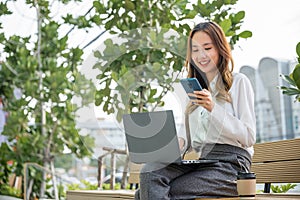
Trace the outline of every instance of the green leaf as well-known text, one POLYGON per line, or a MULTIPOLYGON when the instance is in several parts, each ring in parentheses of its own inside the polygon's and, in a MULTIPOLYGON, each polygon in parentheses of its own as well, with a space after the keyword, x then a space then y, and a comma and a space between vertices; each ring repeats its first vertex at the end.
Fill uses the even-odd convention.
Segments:
POLYGON ((300 90, 299 90, 295 88, 291 88, 281 87, 282 91, 283 89, 283 94, 285 94, 291 96, 300 94, 300 90))
POLYGON ((7 3, 0 2, 0 16, 3 15, 7 15, 12 14, 12 12, 8 10, 7 5, 7 3))
POLYGON ((97 50, 95 51, 94 52, 94 56, 97 58, 101 58, 101 53, 97 50))
POLYGON ((165 103, 164 101, 159 101, 161 102, 158 102, 157 106, 162 107, 166 104, 165 103))
POLYGON ((1 44, 3 40, 4 41, 5 38, 4 33, 0 33, 0 40, 1 44))
POLYGON ((297 94, 295 98, 296 100, 296 101, 300 102, 300 94, 298 96, 297 94))
POLYGON ((185 17, 187 19, 194 19, 195 17, 198 13, 194 10, 189 10, 189 11, 185 17))
POLYGON ((236 34, 235 31, 233 31, 229 30, 228 32, 227 30, 226 36, 234 36, 236 34))
POLYGON ((242 38, 248 38, 252 37, 252 32, 247 30, 242 32, 238 35, 242 38))
POLYGON ((292 74, 293 78, 294 82, 295 80, 296 85, 298 88, 299 90, 300 88, 300 64, 297 64, 294 69, 292 74))
POLYGON ((125 0, 125 8, 128 10, 134 10, 135 8, 135 4, 129 0, 125 0))
POLYGON ((102 4, 97 0, 93 2, 93 6, 94 6, 97 12, 101 14, 106 12, 106 10, 104 6, 102 5, 104 4, 102 4))
POLYGON ((99 15, 96 15, 92 17, 91 20, 97 25, 101 25, 102 20, 101 19, 99 15))
POLYGON ((274 186, 276 185, 271 185, 271 189, 273 193, 285 193, 289 191, 291 189, 293 189, 298 185, 289 183, 287 184, 278 185, 274 186))
POLYGON ((235 23, 239 23, 245 16, 245 11, 239 11, 237 14, 236 13, 232 19, 232 22, 235 23))
POLYGON ((194 10, 197 10, 200 14, 200 16, 205 18, 209 18, 210 14, 211 14, 211 10, 208 9, 205 5, 200 2, 199 4, 199 1, 197 6, 195 5, 193 5, 194 10))
POLYGON ((113 71, 111 74, 111 78, 115 81, 117 82, 118 80, 118 73, 113 71))
POLYGON ((150 39, 152 42, 156 42, 156 35, 155 31, 151 30, 149 36, 150 34, 150 39))
POLYGON ((119 70, 119 75, 120 77, 124 75, 128 72, 128 70, 126 66, 127 65, 122 65, 121 68, 120 72, 119 70))
POLYGON ((161 69, 161 64, 157 62, 156 61, 153 65, 153 69, 152 67, 154 73, 156 73, 160 71, 161 69))
POLYGON ((230 30, 232 24, 230 19, 226 19, 222 21, 218 24, 222 27, 222 28, 225 33, 230 30))
POLYGON ((124 113, 125 112, 121 109, 118 109, 117 113, 117 117, 116 118, 118 122, 121 122, 122 121, 122 117, 124 113))
POLYGON ((296 52, 299 58, 300 56, 300 41, 296 46, 296 52))
POLYGON ((151 88, 149 97, 151 98, 157 93, 157 89, 152 89, 151 88))
POLYGON ((280 77, 284 80, 291 85, 296 87, 296 83, 295 82, 291 77, 292 73, 291 75, 282 75, 281 73, 280 77))

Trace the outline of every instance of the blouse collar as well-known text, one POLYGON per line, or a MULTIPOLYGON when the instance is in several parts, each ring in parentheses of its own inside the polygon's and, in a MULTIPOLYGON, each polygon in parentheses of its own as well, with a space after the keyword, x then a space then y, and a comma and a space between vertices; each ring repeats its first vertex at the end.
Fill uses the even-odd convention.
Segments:
POLYGON ((218 73, 209 84, 210 89, 212 94, 212 96, 216 96, 217 92, 216 84, 219 76, 218 73))

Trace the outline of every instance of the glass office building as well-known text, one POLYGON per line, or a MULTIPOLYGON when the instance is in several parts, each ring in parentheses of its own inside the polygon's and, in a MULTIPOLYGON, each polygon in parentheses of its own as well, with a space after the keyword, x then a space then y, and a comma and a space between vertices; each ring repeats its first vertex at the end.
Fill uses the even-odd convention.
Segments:
POLYGON ((283 94, 279 87, 282 86, 288 86, 288 83, 283 80, 280 76, 282 74, 286 75, 290 74, 295 65, 293 62, 286 60, 282 60, 266 57, 261 59, 257 68, 249 66, 241 66, 240 72, 246 75, 250 80, 255 93, 255 103, 257 126, 257 142, 273 141, 298 137, 300 137, 300 119, 300 102, 294 102, 295 97, 291 97, 283 94))

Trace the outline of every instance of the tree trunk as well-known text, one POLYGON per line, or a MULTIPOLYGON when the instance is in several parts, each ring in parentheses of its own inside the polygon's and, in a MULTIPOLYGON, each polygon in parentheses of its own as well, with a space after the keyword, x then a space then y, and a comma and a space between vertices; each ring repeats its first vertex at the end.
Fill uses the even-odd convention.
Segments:
MULTIPOLYGON (((44 97, 43 92, 43 75, 42 71, 41 52, 41 44, 42 32, 41 28, 42 24, 42 17, 40 12, 40 8, 37 0, 34 1, 35 5, 37 14, 37 37, 38 35, 37 42, 37 57, 39 73, 39 88, 41 103, 40 101, 41 121, 41 135, 45 136, 46 134, 45 126, 46 122, 46 116, 44 108, 43 97, 44 97)), ((41 183, 40 194, 40 198, 44 198, 46 184, 45 181, 47 177, 47 172, 43 170, 43 179, 41 183)), ((47 151, 47 147, 46 147, 44 151, 44 162, 43 164, 44 168, 48 169, 48 159, 47 159, 49 154, 47 151)), ((47 146, 46 144, 44 145, 47 146)))

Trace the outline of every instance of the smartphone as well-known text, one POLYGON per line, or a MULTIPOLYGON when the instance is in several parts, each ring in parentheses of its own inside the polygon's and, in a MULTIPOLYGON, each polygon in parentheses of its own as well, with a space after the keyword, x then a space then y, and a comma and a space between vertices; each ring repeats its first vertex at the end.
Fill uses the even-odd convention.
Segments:
MULTIPOLYGON (((183 87, 187 94, 188 93, 193 93, 195 91, 201 91, 202 89, 202 88, 199 82, 196 78, 184 78, 186 79, 181 79, 180 82, 181 83, 183 87)), ((196 98, 194 97, 190 97, 189 95, 189 98, 194 99, 196 98)))

